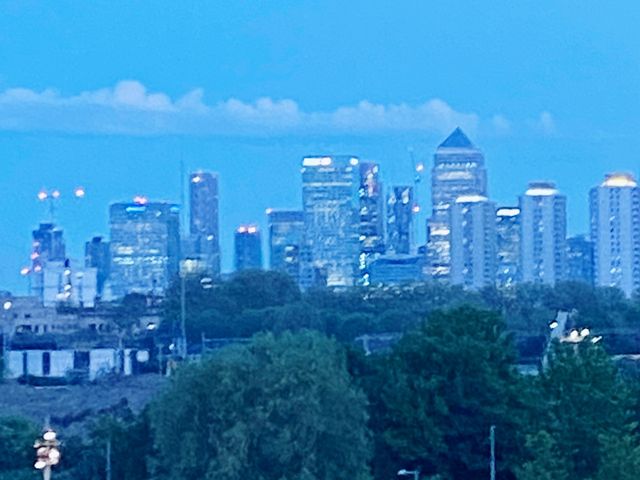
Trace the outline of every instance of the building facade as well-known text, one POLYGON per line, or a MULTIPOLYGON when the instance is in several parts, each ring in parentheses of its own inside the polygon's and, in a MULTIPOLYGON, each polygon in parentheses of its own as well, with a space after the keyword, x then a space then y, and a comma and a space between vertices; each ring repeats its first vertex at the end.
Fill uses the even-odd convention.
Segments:
POLYGON ((593 188, 590 193, 591 238, 594 243, 594 275, 596 285, 619 287, 628 297, 640 287, 640 189, 632 175, 623 173, 614 173, 606 176, 605 180, 598 186, 593 188))
POLYGON ((110 208, 110 228, 111 232, 110 253, 111 259, 110 292, 113 297, 119 298, 129 293, 159 294, 168 287, 174 276, 178 275, 180 255, 180 208, 174 204, 159 202, 150 203, 141 198, 132 203, 125 202, 112 204, 110 208))
POLYGON ((188 256, 197 260, 202 264, 209 275, 218 276, 221 270, 220 261, 219 208, 219 182, 217 173, 199 171, 190 175, 190 232, 188 256))
POLYGON ((369 281, 369 273, 368 268, 372 261, 385 252, 384 229, 384 203, 383 186, 381 182, 379 164, 371 162, 359 162, 359 188, 358 192, 359 204, 359 242, 360 246, 358 259, 359 283, 366 285, 369 281))
POLYGON ((521 259, 522 281, 527 282, 553 284, 566 278, 566 197, 560 193, 552 182, 531 182, 524 195, 520 196, 521 224, 521 259))
POLYGON ((357 275, 357 264, 360 245, 359 236, 360 219, 358 213, 359 159, 349 156, 325 156, 323 157, 305 157, 302 162, 302 180, 305 233, 305 243, 309 250, 308 259, 309 265, 304 266, 305 273, 302 282, 309 278, 325 278, 328 286, 353 286, 357 275))
POLYGON ((24 272, 30 276, 30 293, 42 300, 44 293, 44 269, 49 262, 65 262, 66 258, 66 247, 64 237, 63 230, 52 223, 41 223, 38 228, 32 232, 31 264, 29 270, 24 272))
POLYGON ((509 287, 516 283, 520 280, 520 238, 521 233, 520 210, 518 207, 499 207, 496 211, 497 256, 497 260, 496 283, 498 287, 509 287))
POLYGON ((578 235, 567 238, 567 271, 566 280, 580 282, 593 285, 594 281, 593 244, 586 235, 578 235))
POLYGON ((262 269, 262 249, 260 232, 257 226, 253 225, 242 225, 236 229, 234 240, 234 250, 235 270, 238 271, 253 269, 262 269))
POLYGON ((494 284, 496 275, 496 240, 495 204, 483 196, 475 195, 459 196, 450 209, 451 243, 451 283, 477 289, 494 284))
POLYGON ((304 240, 304 215, 302 211, 294 210, 280 210, 268 209, 267 214, 269 233, 269 261, 270 269, 287 273, 296 283, 300 283, 301 251, 304 240))
POLYGON ((427 250, 433 278, 449 279, 451 265, 450 238, 450 209, 458 197, 466 195, 474 195, 487 196, 487 178, 484 162, 484 157, 481 151, 471 143, 469 139, 460 128, 456 128, 446 140, 440 144, 435 153, 432 171, 432 214, 427 226, 427 250))
POLYGON ((109 277, 111 264, 109 242, 105 241, 103 237, 97 236, 85 243, 85 267, 90 268, 95 268, 97 273, 97 292, 99 296, 102 296, 105 284, 109 277))
POLYGON ((390 189, 387 201, 387 251, 391 254, 396 254, 407 255, 412 253, 413 240, 412 235, 413 224, 414 192, 413 187, 409 186, 395 186, 390 189))

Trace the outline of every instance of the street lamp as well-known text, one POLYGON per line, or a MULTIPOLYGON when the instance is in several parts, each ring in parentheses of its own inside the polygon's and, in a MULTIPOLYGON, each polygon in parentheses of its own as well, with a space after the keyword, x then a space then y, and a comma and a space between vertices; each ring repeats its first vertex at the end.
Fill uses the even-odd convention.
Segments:
POLYGON ((415 480, 419 480, 420 475, 420 471, 419 469, 413 470, 400 469, 397 473, 398 476, 413 476, 415 480))
POLYGON ((37 459, 34 465, 35 469, 42 471, 44 480, 50 480, 52 467, 58 464, 61 456, 59 448, 60 442, 58 441, 56 432, 51 429, 47 429, 44 433, 42 439, 38 439, 33 446, 36 450, 37 459))

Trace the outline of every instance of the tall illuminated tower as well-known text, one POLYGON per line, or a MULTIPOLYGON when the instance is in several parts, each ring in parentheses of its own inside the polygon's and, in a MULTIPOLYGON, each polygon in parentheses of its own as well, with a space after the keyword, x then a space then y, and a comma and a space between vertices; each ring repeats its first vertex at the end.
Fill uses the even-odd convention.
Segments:
POLYGON ((305 157, 302 162, 303 206, 305 229, 305 245, 308 250, 303 268, 302 286, 314 283, 314 278, 325 277, 327 286, 350 286, 354 284, 356 277, 359 246, 359 231, 360 217, 358 213, 359 160, 351 156, 321 156, 316 157, 305 157))
POLYGON ((487 177, 482 152, 474 145, 460 128, 456 128, 438 147, 435 153, 432 171, 432 215, 428 222, 427 237, 427 250, 433 278, 449 279, 451 263, 450 242, 450 209, 458 197, 465 195, 476 195, 487 196, 487 177))
POLYGON ((128 293, 159 294, 166 288, 178 273, 180 256, 180 210, 178 205, 158 202, 148 202, 143 198, 139 198, 134 203, 125 202, 112 204, 110 208, 110 226, 111 232, 110 253, 111 259, 110 280, 111 294, 116 297, 122 297, 128 293))
POLYGON ((628 297, 640 287, 640 188, 632 175, 624 173, 608 174, 602 183, 590 191, 591 237, 594 244, 595 283, 599 286, 612 286, 620 288, 628 297))
POLYGON ((220 274, 220 249, 219 226, 219 189, 218 174, 210 172, 197 172, 190 175, 190 242, 191 250, 188 254, 200 260, 209 274, 216 276, 220 274))
POLYGON ((527 282, 553 284, 566 278, 566 197, 560 193, 552 182, 532 182, 524 194, 520 198, 521 222, 521 257, 522 281, 527 282))

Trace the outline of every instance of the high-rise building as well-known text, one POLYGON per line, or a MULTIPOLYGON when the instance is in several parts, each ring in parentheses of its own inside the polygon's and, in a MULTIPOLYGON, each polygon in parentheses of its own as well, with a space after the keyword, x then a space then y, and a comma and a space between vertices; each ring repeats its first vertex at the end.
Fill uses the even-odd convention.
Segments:
MULTIPOLYGON (((356 277, 359 246, 358 190, 359 186, 358 169, 359 159, 349 156, 326 156, 322 157, 304 157, 302 164, 303 205, 305 228, 305 242, 309 249, 310 265, 304 265, 305 272, 314 272, 313 278, 326 278, 327 286, 352 286, 356 277)), ((305 282, 309 275, 305 274, 301 280, 305 282)))
POLYGON ((462 195, 450 206, 451 246, 451 283, 477 289, 495 284, 496 270, 496 237, 495 204, 483 196, 475 195, 462 195))
POLYGON ((593 251, 593 243, 588 239, 586 235, 578 235, 567 238, 567 273, 566 280, 582 282, 593 286, 594 280, 593 251))
POLYGON ((591 231, 591 239, 594 243, 595 284, 599 286, 614 286, 620 288, 629 296, 640 287, 640 188, 631 174, 615 173, 607 176, 600 186, 594 187, 590 193, 591 231))
POLYGON ((257 226, 253 225, 242 225, 236 229, 234 247, 235 255, 235 270, 238 271, 252 269, 262 269, 262 249, 260 232, 257 226))
POLYGON ((532 182, 524 194, 520 198, 521 222, 521 265, 522 281, 527 282, 553 284, 566 278, 566 197, 560 194, 553 182, 532 182))
POLYGON ((109 242, 105 241, 102 236, 97 236, 85 243, 85 267, 90 268, 95 268, 97 277, 97 289, 98 295, 102 295, 104 286, 109 276, 111 263, 110 254, 110 247, 109 242))
POLYGON ((407 255, 412 253, 412 225, 413 219, 414 197, 413 187, 409 186, 394 186, 389 193, 387 201, 387 250, 392 254, 403 254, 407 255))
POLYGON ((139 196, 134 203, 125 202, 112 204, 110 208, 110 218, 111 240, 110 244, 111 264, 110 287, 112 295, 117 298, 130 293, 159 294, 168 287, 174 276, 178 275, 180 255, 180 210, 178 205, 158 202, 149 202, 139 196))
POLYGON ((268 209, 267 213, 269 229, 269 242, 270 268, 273 270, 284 272, 291 276, 297 284, 300 280, 301 249, 304 241, 304 216, 302 211, 290 210, 280 210, 268 209))
POLYGON ((520 277, 520 238, 521 232, 520 209, 516 207, 501 207, 496 210, 497 255, 497 261, 496 284, 500 287, 508 287, 519 281, 520 277))
POLYGON ((57 227, 52 223, 41 223, 38 229, 32 232, 31 266, 30 271, 31 279, 30 283, 31 287, 31 294, 42 299, 44 294, 44 269, 49 262, 66 262, 66 251, 63 230, 57 227))
POLYGON ((203 265, 210 275, 218 276, 220 272, 219 208, 219 191, 218 174, 209 172, 197 172, 190 175, 190 234, 188 255, 203 265))
POLYGON ((474 195, 487 196, 487 177, 484 162, 484 157, 481 151, 471 143, 469 139, 460 128, 456 128, 445 141, 440 144, 435 153, 432 171, 432 215, 428 222, 427 236, 428 254, 432 277, 448 279, 450 272, 451 263, 450 244, 450 208, 458 197, 466 195, 474 195))
POLYGON ((359 281, 365 285, 369 283, 369 275, 368 268, 372 261, 385 252, 384 233, 384 199, 378 164, 371 162, 359 162, 359 175, 360 183, 358 192, 359 202, 359 235, 360 249, 358 261, 359 275, 359 281))

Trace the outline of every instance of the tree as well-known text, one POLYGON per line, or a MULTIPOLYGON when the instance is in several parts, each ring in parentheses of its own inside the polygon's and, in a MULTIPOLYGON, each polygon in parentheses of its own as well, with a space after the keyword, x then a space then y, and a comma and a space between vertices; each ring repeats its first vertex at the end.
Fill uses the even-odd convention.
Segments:
POLYGON ((396 468, 419 467, 426 474, 439 474, 446 478, 485 478, 488 470, 488 436, 491 425, 496 425, 498 433, 498 450, 500 473, 509 473, 513 467, 523 442, 519 432, 526 419, 527 405, 527 388, 515 371, 513 350, 501 319, 497 314, 468 307, 464 307, 446 312, 436 312, 417 330, 405 336, 394 349, 385 368, 387 375, 379 394, 381 399, 371 401, 382 409, 379 413, 384 419, 380 424, 376 433, 384 436, 384 448, 392 453, 391 464, 386 472, 379 472, 378 476, 391 475, 396 468))
MULTIPOLYGON (((548 368, 540 376, 538 384, 540 398, 544 399, 544 409, 540 409, 530 427, 534 438, 549 438, 549 450, 553 450, 554 458, 561 459, 570 478, 592 478, 598 471, 601 478, 624 478, 617 475, 606 477, 610 472, 621 471, 638 461, 638 447, 640 443, 635 430, 636 425, 633 416, 634 401, 629 389, 605 351, 600 346, 586 342, 578 344, 556 344, 553 349, 548 368)), ((525 467, 533 468, 547 461, 543 456, 538 443, 529 443, 528 448, 531 460, 525 467)), ((532 479, 523 473, 519 478, 532 479)))
POLYGON ((179 480, 224 478, 230 480, 245 478, 248 472, 257 480, 319 479, 367 479, 370 442, 367 426, 366 397, 352 383, 346 368, 345 355, 337 344, 315 333, 303 332, 298 334, 285 333, 278 337, 268 334, 257 336, 250 345, 225 348, 198 365, 188 365, 178 372, 171 387, 152 409, 152 424, 158 451, 155 464, 156 473, 159 478, 179 480))
POLYGON ((0 417, 0 444, 2 448, 2 453, 0 456, 0 479, 13 479, 30 478, 29 476, 33 471, 33 464, 35 460, 35 451, 33 448, 34 442, 41 434, 40 430, 32 423, 23 418, 15 417, 0 417))

